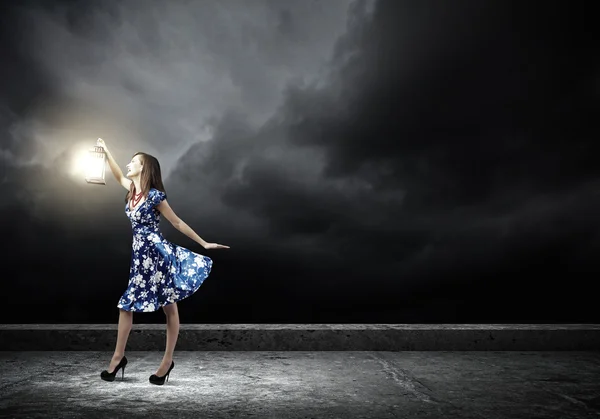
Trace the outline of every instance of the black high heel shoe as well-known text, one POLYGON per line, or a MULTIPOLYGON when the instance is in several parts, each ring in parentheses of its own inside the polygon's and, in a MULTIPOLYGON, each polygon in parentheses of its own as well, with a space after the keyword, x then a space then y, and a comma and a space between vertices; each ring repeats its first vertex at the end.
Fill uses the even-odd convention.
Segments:
POLYGON ((101 374, 101 378, 106 381, 110 381, 111 382, 115 380, 116 373, 117 373, 120 368, 122 371, 122 381, 124 377, 124 369, 128 362, 126 357, 124 355, 123 357, 115 369, 112 373, 110 373, 106 370, 102 371, 101 374))
POLYGON ((149 378, 150 383, 158 385, 163 385, 165 381, 165 377, 167 382, 168 381, 168 377, 171 371, 174 367, 174 363, 172 360, 172 363, 168 371, 165 375, 161 377, 156 375, 157 374, 152 374, 149 378))

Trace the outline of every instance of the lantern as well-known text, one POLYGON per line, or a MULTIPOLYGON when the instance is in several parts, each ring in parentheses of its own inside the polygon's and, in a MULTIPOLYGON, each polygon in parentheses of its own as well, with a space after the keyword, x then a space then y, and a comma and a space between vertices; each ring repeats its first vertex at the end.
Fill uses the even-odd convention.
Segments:
POLYGON ((90 149, 88 153, 88 157, 85 169, 86 171, 86 177, 85 179, 87 183, 104 185, 106 184, 105 179, 106 154, 102 146, 100 146, 99 142, 94 147, 90 149))

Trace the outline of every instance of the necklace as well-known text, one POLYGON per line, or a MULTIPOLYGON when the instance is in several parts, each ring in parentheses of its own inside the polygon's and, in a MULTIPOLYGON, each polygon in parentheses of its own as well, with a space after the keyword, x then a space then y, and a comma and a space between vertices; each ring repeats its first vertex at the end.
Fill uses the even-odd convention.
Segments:
POLYGON ((141 199, 143 195, 143 192, 138 193, 140 194, 135 193, 133 198, 131 201, 132 206, 131 204, 132 209, 137 207, 137 206, 141 199))

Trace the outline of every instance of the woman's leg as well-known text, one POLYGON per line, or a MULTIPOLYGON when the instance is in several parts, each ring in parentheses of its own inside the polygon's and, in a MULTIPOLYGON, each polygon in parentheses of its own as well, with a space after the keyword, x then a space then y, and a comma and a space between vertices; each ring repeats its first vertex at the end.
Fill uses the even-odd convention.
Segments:
POLYGON ((160 366, 156 373, 159 376, 164 376, 170 367, 173 359, 173 355, 177 340, 180 326, 177 303, 162 306, 166 316, 166 326, 167 330, 166 335, 166 346, 164 355, 160 366))
POLYGON ((117 341, 114 354, 110 362, 108 371, 110 372, 114 371, 114 370, 121 360, 124 355, 126 345, 132 326, 133 312, 124 310, 125 309, 119 309, 120 312, 119 317, 118 328, 117 341))

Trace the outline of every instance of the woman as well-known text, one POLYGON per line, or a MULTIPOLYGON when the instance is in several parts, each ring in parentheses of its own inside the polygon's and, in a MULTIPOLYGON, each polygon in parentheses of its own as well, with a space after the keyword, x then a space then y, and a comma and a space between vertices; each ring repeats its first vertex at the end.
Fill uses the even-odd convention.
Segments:
POLYGON ((155 157, 144 153, 136 153, 127 167, 127 173, 125 177, 103 140, 99 139, 97 144, 103 147, 106 153, 111 171, 117 180, 127 191, 125 212, 132 224, 133 232, 133 246, 128 287, 121 297, 117 306, 120 310, 116 348, 107 370, 102 371, 101 378, 107 381, 114 381, 116 373, 121 369, 123 378, 127 360, 124 354, 127 340, 132 327, 133 312, 153 312, 162 307, 166 315, 167 332, 165 353, 158 369, 149 379, 150 383, 162 385, 174 367, 173 354, 179 331, 179 320, 177 302, 192 295, 209 275, 213 263, 210 258, 193 252, 183 247, 175 245, 164 239, 159 229, 160 213, 177 229, 207 249, 228 249, 229 246, 204 241, 185 223, 173 212, 166 199, 159 162, 155 157))

